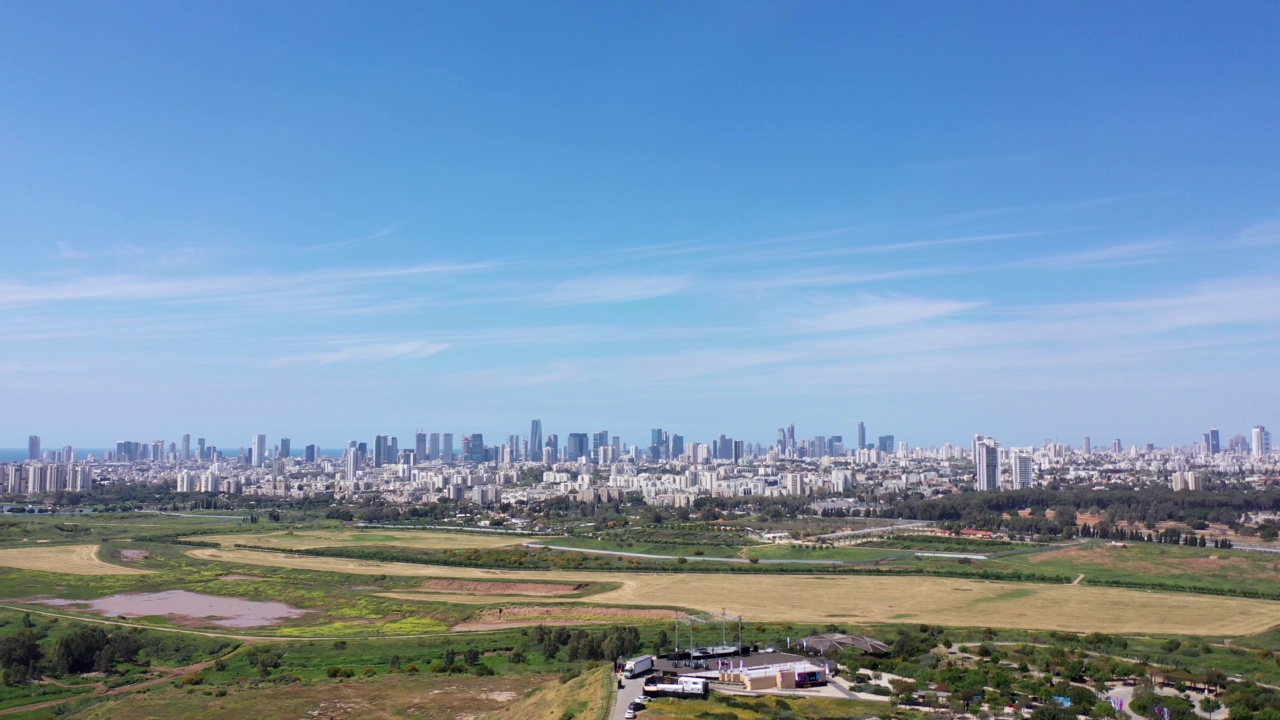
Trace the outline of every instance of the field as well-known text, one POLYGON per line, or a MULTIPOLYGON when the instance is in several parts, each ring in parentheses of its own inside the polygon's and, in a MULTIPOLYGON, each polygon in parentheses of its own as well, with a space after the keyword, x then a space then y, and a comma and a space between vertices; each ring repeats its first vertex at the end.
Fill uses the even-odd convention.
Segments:
POLYGON ((659 699, 648 705, 644 715, 647 720, 696 720, 710 717, 740 720, 770 720, 781 717, 797 720, 826 720, 832 718, 850 718, 871 717, 917 719, 929 717, 922 712, 892 708, 886 703, 820 698, 771 697, 749 698, 737 698, 729 696, 714 696, 707 700, 681 700, 659 699))
POLYGON ((982 567, 1024 569, 1053 574, 1084 574, 1084 580, 1134 582, 1190 587, 1250 590, 1267 593, 1280 593, 1280 555, 1227 551, 1162 544, 1136 543, 1126 547, 1113 547, 1104 543, 1073 546, 1058 550, 999 558, 981 563, 982 567))
POLYGON ((224 696, 211 696, 202 689, 167 688, 98 705, 74 715, 85 720, 134 720, 138 718, 185 720, 198 717, 204 720, 241 720, 246 717, 264 720, 290 720, 309 717, 330 720, 390 720, 407 716, 424 720, 450 720, 500 710, 547 681, 545 677, 522 675, 483 678, 397 674, 344 682, 296 683, 274 687, 230 689, 224 696))
POLYGON ((1177 634, 1192 629, 1204 635, 1244 635, 1260 632, 1280 623, 1280 603, 1193 595, 1171 595, 1132 590, 1063 585, 1021 584, 924 577, 655 574, 557 571, 509 571, 373 562, 240 550, 198 549, 188 552, 193 557, 230 563, 372 575, 504 580, 617 583, 617 589, 591 596, 590 603, 622 606, 681 607, 716 613, 725 607, 760 622, 917 622, 962 626, 983 626, 1053 630, 1177 634))
POLYGON ((101 560, 98 555, 99 545, 44 545, 0 550, 0 567, 5 567, 77 575, 137 575, 151 572, 143 569, 111 564, 101 560))
POLYGON ((846 562, 867 562, 912 553, 907 550, 892 550, 858 547, 829 547, 815 548, 791 544, 779 544, 775 545, 765 545, 749 548, 747 552, 749 557, 765 559, 815 560, 846 562))
POLYGON ((516 536, 488 535, 422 531, 350 530, 309 530, 305 531, 286 531, 262 534, 205 535, 192 538, 203 542, 213 542, 228 547, 238 543, 285 549, 302 549, 365 544, 390 545, 428 549, 460 549, 501 547, 521 544, 529 539, 516 536))

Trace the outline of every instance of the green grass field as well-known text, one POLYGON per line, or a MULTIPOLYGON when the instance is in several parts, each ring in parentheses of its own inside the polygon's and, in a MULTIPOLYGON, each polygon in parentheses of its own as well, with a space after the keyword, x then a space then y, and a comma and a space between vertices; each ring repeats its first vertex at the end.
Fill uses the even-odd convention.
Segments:
POLYGON ((846 562, 862 562, 879 560, 911 552, 902 550, 890 550, 857 546, 812 548, 798 545, 780 544, 776 545, 764 545, 753 547, 748 550, 749 557, 765 559, 824 560, 846 562))

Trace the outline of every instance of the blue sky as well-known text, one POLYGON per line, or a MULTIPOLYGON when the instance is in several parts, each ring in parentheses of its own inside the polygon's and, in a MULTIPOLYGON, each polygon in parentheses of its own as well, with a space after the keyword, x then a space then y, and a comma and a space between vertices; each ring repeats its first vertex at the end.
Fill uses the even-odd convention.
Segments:
POLYGON ((915 446, 963 441, 977 431, 1022 445, 1047 439, 1187 444, 1212 424, 1228 435, 1258 423, 1278 424, 1280 342, 1280 5, 1273 3, 765 3, 735 2, 571 3, 0 3, 0 236, 7 268, 0 280, 0 446, 22 446, 28 433, 86 446, 191 433, 234 447, 256 431, 330 446, 351 438, 428 431, 524 433, 538 416, 547 432, 610 430, 642 444, 652 426, 704 440, 718 433, 765 442, 790 421, 802 436, 892 432, 915 446))

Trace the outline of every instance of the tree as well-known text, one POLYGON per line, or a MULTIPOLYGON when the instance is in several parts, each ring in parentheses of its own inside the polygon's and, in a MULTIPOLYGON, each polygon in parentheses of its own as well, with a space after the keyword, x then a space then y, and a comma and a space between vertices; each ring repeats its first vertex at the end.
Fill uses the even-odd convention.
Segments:
POLYGON ((29 669, 34 670, 35 666, 43 659, 43 654, 34 631, 28 628, 24 628, 13 635, 0 640, 0 666, 7 670, 17 668, 29 669))
POLYGON ((654 652, 660 654, 666 651, 670 644, 670 639, 667 633, 665 630, 660 630, 655 638, 653 645, 654 652))

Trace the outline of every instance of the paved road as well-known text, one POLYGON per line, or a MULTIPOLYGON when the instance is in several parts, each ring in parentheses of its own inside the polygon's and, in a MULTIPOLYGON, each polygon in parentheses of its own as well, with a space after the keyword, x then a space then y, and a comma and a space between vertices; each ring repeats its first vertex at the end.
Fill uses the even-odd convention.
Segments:
POLYGON ((636 678, 634 679, 624 679, 622 688, 617 691, 616 702, 612 716, 612 720, 624 720, 625 714, 629 704, 642 694, 644 678, 636 678))

